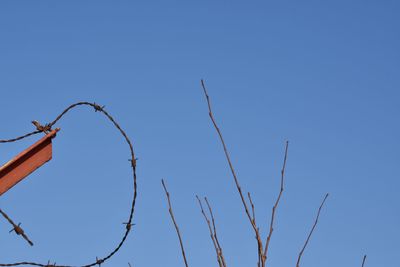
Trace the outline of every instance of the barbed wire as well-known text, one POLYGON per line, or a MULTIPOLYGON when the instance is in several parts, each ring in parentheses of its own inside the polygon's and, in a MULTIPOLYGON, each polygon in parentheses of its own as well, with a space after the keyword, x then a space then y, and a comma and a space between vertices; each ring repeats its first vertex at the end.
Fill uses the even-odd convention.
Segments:
POLYGON ((45 264, 41 263, 25 261, 5 264, 0 262, 0 266, 28 266, 51 267, 90 267, 103 264, 117 253, 121 248, 125 242, 132 228, 133 215, 134 213, 137 195, 137 186, 136 163, 135 153, 134 152, 132 143, 126 133, 109 113, 104 110, 105 106, 101 106, 95 103, 85 102, 78 102, 71 105, 64 110, 50 123, 42 125, 36 121, 31 122, 36 126, 36 130, 34 131, 18 137, 10 139, 0 139, 0 143, 10 143, 15 142, 39 133, 46 133, 66 114, 71 110, 79 106, 89 106, 93 107, 95 112, 102 112, 114 126, 121 133, 129 147, 131 157, 129 160, 131 163, 133 183, 133 194, 128 221, 123 223, 125 226, 125 231, 120 242, 115 247, 112 251, 102 258, 98 258, 85 265, 58 265, 55 263, 50 263, 50 261, 45 264))
POLYGON ((29 244, 29 245, 33 246, 33 243, 25 233, 21 226, 21 223, 17 224, 1 209, 0 210, 0 214, 11 224, 13 228, 9 231, 9 233, 14 232, 18 235, 22 236, 29 244))

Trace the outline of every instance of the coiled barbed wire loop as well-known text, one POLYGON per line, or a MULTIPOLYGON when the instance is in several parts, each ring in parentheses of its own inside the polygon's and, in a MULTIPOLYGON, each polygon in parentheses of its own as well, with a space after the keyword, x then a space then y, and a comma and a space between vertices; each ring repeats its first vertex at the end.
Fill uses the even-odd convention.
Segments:
POLYGON ((0 262, 0 266, 28 266, 51 267, 90 267, 103 264, 118 252, 125 242, 132 228, 133 215, 134 213, 137 195, 137 185, 136 164, 136 160, 132 143, 125 132, 111 115, 101 106, 95 103, 85 102, 78 102, 68 107, 55 118, 54 121, 43 126, 39 124, 35 124, 37 129, 34 131, 18 137, 10 139, 0 140, 0 143, 9 143, 18 141, 28 137, 42 132, 46 133, 66 114, 71 110, 79 106, 89 106, 93 107, 95 112, 100 112, 106 116, 112 123, 117 130, 121 133, 129 147, 131 157, 129 160, 131 163, 133 183, 133 196, 128 220, 125 224, 125 231, 120 242, 119 242, 109 254, 101 258, 97 258, 89 264, 83 265, 64 265, 52 264, 49 262, 45 264, 41 263, 25 261, 5 264, 0 262))

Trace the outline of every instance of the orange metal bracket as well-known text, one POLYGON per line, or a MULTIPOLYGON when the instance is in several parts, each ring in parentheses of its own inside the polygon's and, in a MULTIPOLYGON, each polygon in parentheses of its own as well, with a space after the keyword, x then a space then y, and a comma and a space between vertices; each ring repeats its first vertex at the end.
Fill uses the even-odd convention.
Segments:
POLYGON ((8 162, 1 167, 0 168, 0 196, 37 169, 44 164, 49 161, 52 157, 52 140, 56 135, 60 128, 56 128, 58 129, 53 130, 34 144, 25 150, 8 162))

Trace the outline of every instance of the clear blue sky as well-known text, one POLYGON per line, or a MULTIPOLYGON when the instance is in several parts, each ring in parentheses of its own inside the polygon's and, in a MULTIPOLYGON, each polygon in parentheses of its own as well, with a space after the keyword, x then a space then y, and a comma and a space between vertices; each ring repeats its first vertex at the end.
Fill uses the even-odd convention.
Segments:
MULTIPOLYGON (((207 116, 207 107, 200 86, 200 78, 206 79, 215 114, 223 132, 244 190, 252 192, 259 222, 265 235, 273 202, 278 192, 280 170, 285 140, 290 140, 286 187, 277 215, 276 230, 272 239, 269 266, 293 266, 324 194, 330 192, 317 229, 304 255, 302 266, 315 267, 360 266, 363 254, 368 254, 367 266, 398 267, 400 211, 399 181, 400 47, 400 5, 398 1, 338 1, 0 1, 0 139, 13 137, 33 130, 30 120, 49 122, 66 106, 79 100, 100 103, 118 120, 132 139, 138 158, 139 193, 135 218, 136 225, 125 246, 106 266, 126 266, 129 261, 136 267, 183 266, 177 238, 170 220, 160 180, 165 177, 171 194, 176 216, 184 238, 190 266, 217 266, 208 232, 195 200, 195 194, 207 195, 214 208, 220 237, 229 267, 256 266, 256 244, 249 224, 245 217, 216 134, 207 116)), ((84 264, 109 252, 120 239, 128 213, 131 194, 129 152, 119 135, 102 116, 87 107, 69 114, 57 126, 63 128, 54 141, 54 159, 0 198, 0 207, 21 224, 36 244, 33 249, 14 235, 8 235, 9 225, 0 219, 0 262, 5 263, 22 260, 53 261, 62 264, 84 264)), ((17 144, 0 145, 0 159, 2 163, 36 140, 37 136, 17 144)))

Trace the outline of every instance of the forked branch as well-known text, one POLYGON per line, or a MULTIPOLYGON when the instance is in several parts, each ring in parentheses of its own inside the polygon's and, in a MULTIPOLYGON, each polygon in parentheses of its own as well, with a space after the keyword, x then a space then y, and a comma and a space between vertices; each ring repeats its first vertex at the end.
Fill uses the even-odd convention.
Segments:
POLYGON ((220 267, 226 267, 225 259, 224 258, 222 248, 220 245, 217 234, 215 220, 213 214, 212 209, 206 197, 204 199, 208 207, 209 213, 211 217, 211 221, 205 212, 201 201, 199 197, 196 195, 201 211, 209 229, 210 235, 212 241, 216 252, 217 258, 218 263, 220 267), (211 227, 211 223, 212 221, 212 225, 211 227))
POLYGON ((219 242, 217 234, 216 226, 214 217, 211 206, 209 203, 207 198, 206 197, 204 198, 206 203, 212 220, 214 236, 215 240, 219 250, 220 257, 224 267, 226 267, 226 265, 224 257, 222 250, 222 248, 219 242))
POLYGON ((298 256, 298 261, 297 259, 296 267, 299 267, 300 265, 301 258, 304 252, 305 248, 306 248, 313 233, 315 228, 316 228, 320 214, 321 211, 324 204, 326 200, 329 195, 328 193, 327 193, 324 198, 318 210, 318 212, 311 230, 305 242, 305 243, 298 256))
POLYGON ((169 209, 169 213, 172 220, 180 242, 181 251, 185 265, 187 267, 188 267, 188 263, 186 257, 185 251, 180 231, 175 219, 170 199, 170 195, 165 184, 163 178, 162 181, 162 185, 164 189, 167 198, 169 209))
POLYGON ((252 220, 254 224, 256 224, 256 220, 255 209, 254 202, 253 204, 252 198, 250 192, 248 192, 248 198, 251 206, 252 212, 252 220))

